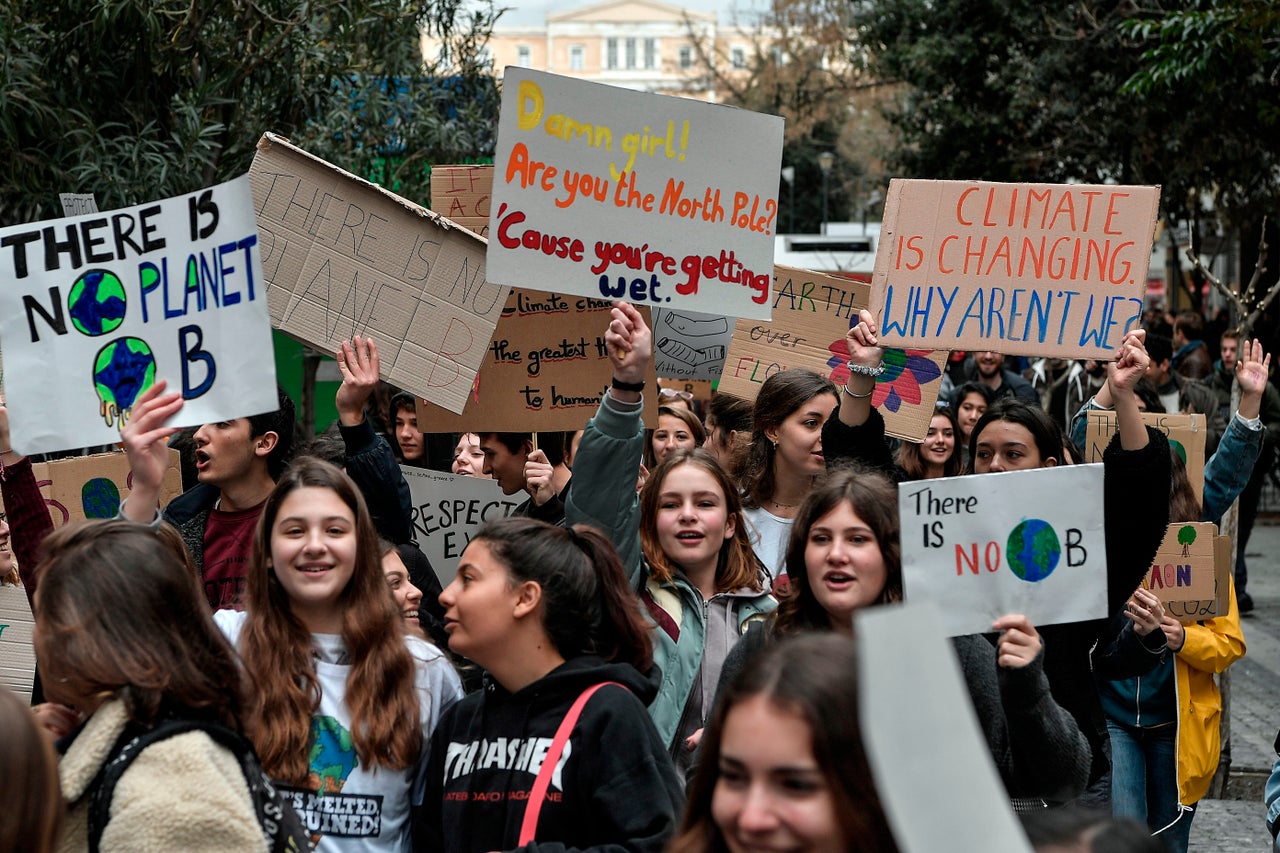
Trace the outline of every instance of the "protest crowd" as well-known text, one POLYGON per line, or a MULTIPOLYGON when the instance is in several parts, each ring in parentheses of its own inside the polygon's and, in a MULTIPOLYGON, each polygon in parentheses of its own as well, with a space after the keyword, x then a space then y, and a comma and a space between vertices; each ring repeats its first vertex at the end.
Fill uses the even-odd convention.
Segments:
MULTIPOLYGON (((941 286, 856 291, 854 283, 763 264, 732 243, 716 252, 584 242, 535 230, 537 207, 507 208, 490 244, 487 281, 481 241, 445 220, 433 242, 377 230, 408 209, 379 190, 345 202, 327 167, 287 153, 265 170, 183 201, 176 217, 156 206, 115 224, 118 256, 173 250, 173 229, 191 229, 185 292, 164 262, 142 260, 138 295, 109 273, 83 273, 65 299, 37 277, 105 250, 95 222, 0 236, 0 261, 27 292, 19 321, 3 327, 8 375, 0 421, 0 606, 26 611, 33 659, 22 693, 0 687, 0 851, 229 850, 389 852, 1066 850, 1186 852, 1191 824, 1219 766, 1223 702, 1216 677, 1246 654, 1240 615, 1252 609, 1244 551, 1280 436, 1280 401, 1261 342, 1192 313, 1120 316, 1128 297, 1094 293, 1017 311, 1022 292, 983 281, 964 302, 941 286), (277 330, 330 349, 338 370, 334 424, 310 436, 270 362, 268 319, 277 330), (33 415, 59 388, 31 386, 25 349, 63 340, 94 355, 93 433, 68 416, 41 432, 33 415), (118 486, 83 484, 83 520, 47 496, 59 454, 91 460, 79 435, 120 437, 118 486), (584 293, 521 290, 553 261, 597 264, 584 293), (1097 358, 1010 355, 1015 334, 1051 344, 1050 320, 1097 358), (1001 352, 944 344, 917 351, 949 321, 982 328, 1001 352), (701 393, 655 364, 724 365, 719 387, 701 393), (457 300, 380 284, 357 305, 356 279, 370 272, 463 295, 457 300), (140 297, 144 333, 100 346, 140 297), (676 301, 701 289, 735 297, 739 314, 676 301), (838 328, 834 342, 783 311, 820 312, 838 328), (918 810, 934 799, 959 802, 954 821, 918 810), (463 364, 461 337, 483 344, 484 366, 463 364), (1238 500, 1236 541, 1215 526, 1238 500), (323 240, 346 251, 344 264, 318 259, 323 240), (374 263, 391 246, 400 279, 374 263), (346 297, 333 296, 346 269, 358 270, 346 297), (237 332, 214 333, 218 311, 237 332), (434 350, 412 336, 430 325, 434 350), (768 345, 796 363, 769 362, 768 345)), ((522 143, 512 150, 508 115, 496 175, 530 193, 557 186, 522 143)), ((768 231, 761 196, 725 194, 742 246, 768 231)), ((716 223, 720 189, 675 202, 679 233, 716 223)), ((1070 187, 1055 195, 1054 223, 1082 197, 1092 206, 1105 189, 1070 187)), ((1129 194, 1110 186, 1100 229, 1119 228, 1129 194)), ((653 213, 632 172, 618 206, 653 213)), ((532 132, 558 91, 544 80, 536 113, 517 129, 532 132)), ((1105 241, 1074 237, 1085 271, 1105 241)), ((1280 770, 1268 796, 1280 818, 1280 770)), ((259 153, 289 147, 267 134, 259 153)), ((677 159, 673 119, 665 159, 677 159)))

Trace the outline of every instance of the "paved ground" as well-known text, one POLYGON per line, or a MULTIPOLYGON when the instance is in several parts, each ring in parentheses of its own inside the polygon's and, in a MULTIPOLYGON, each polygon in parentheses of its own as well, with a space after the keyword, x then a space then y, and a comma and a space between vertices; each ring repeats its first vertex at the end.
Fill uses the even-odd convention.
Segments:
POLYGON ((1270 840, 1264 825, 1265 810, 1261 802, 1261 785, 1275 760, 1274 742, 1280 723, 1280 518, 1260 519, 1250 540, 1247 557, 1250 569, 1249 591, 1255 601, 1255 610, 1241 619, 1247 645, 1247 656, 1231 668, 1229 676, 1229 716, 1231 728, 1231 773, 1224 796, 1236 799, 1203 800, 1192 825, 1190 850, 1206 853, 1261 853, 1270 850, 1270 840))

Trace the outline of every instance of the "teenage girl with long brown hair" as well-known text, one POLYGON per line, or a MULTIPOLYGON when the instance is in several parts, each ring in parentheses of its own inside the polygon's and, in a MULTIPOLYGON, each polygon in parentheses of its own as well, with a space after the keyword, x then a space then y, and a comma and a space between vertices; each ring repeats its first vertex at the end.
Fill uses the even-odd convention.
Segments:
POLYGON ((338 468, 313 458, 295 460, 267 499, 257 531, 246 579, 246 612, 220 611, 214 616, 240 652, 246 683, 246 727, 267 772, 289 789, 294 806, 322 850, 400 851, 408 842, 411 789, 425 753, 425 744, 442 711, 462 695, 457 675, 438 649, 421 639, 408 636, 381 569, 376 534, 361 494, 338 468))

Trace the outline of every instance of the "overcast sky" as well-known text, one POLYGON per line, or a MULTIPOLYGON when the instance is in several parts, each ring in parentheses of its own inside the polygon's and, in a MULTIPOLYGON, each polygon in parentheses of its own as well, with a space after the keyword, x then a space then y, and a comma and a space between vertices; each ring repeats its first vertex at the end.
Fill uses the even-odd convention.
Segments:
MULTIPOLYGON (((498 5, 508 9, 499 20, 502 26, 542 24, 547 13, 564 11, 595 4, 598 0, 548 0, 544 2, 537 0, 512 0, 504 4, 499 0, 498 5)), ((717 13, 719 22, 725 24, 732 23, 735 7, 740 17, 768 6, 763 0, 660 0, 670 4, 698 11, 717 13)))

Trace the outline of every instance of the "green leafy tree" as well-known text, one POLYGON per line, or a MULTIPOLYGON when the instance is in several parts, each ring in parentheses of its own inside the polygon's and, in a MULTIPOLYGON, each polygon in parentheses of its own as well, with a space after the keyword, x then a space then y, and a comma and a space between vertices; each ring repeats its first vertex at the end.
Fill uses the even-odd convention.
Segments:
POLYGON ((1180 527, 1177 537, 1177 541, 1182 547, 1182 556, 1189 556, 1189 548, 1195 541, 1197 537, 1196 529, 1190 525, 1180 527))
POLYGON ((261 133, 272 129, 315 154, 421 201, 428 197, 428 165, 491 156, 497 108, 494 83, 476 58, 497 16, 490 7, 463 6, 462 0, 316 0, 69 0, 59 3, 13 0, 0 20, 0 160, 8 171, 0 186, 0 225, 59 215, 58 191, 93 192, 104 209, 190 191, 246 172, 261 133), (424 63, 420 46, 424 32, 448 44, 451 60, 449 71, 424 63))

